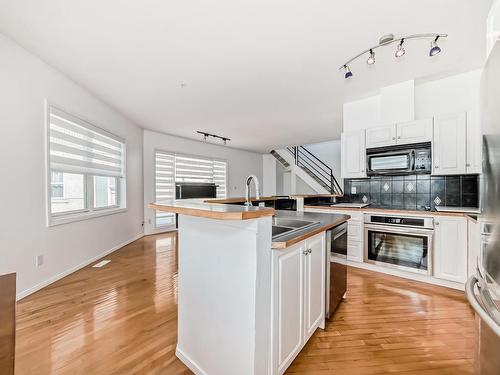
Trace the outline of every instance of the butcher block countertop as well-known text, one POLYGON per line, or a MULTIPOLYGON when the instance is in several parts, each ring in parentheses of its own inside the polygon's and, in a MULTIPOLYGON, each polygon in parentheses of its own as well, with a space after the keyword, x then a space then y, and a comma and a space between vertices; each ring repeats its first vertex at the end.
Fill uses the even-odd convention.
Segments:
POLYGON ((275 211, 273 208, 269 208, 253 206, 249 207, 245 206, 207 203, 202 200, 179 200, 175 201, 162 201, 149 204, 148 207, 152 209, 184 215, 208 218, 222 220, 245 220, 274 215, 275 211))

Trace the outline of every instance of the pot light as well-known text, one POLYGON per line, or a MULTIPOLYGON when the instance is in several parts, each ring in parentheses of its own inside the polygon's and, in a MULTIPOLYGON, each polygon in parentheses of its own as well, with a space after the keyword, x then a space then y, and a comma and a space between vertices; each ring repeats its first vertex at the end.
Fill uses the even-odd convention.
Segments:
POLYGON ((405 53, 406 52, 404 46, 403 48, 404 39, 405 38, 402 38, 400 44, 398 44, 395 54, 396 59, 397 58, 402 57, 405 53))
POLYGON ((375 64, 375 54, 371 48, 370 51, 370 55, 367 60, 367 64, 370 65, 371 65, 375 64))
POLYGON ((345 73, 345 79, 347 79, 353 76, 353 74, 350 69, 348 65, 344 65, 345 73))
POLYGON ((439 38, 439 34, 431 43, 431 48, 429 52, 429 56, 434 56, 440 53, 441 52, 441 48, 438 46, 437 41, 439 38))

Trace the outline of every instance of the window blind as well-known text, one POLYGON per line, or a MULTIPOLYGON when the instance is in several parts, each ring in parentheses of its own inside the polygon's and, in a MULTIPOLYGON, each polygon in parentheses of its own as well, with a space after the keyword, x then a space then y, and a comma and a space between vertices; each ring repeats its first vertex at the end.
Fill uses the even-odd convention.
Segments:
MULTIPOLYGON (((170 200, 175 199, 175 154, 159 151, 155 151, 155 201, 170 200)), ((175 215, 172 213, 156 211, 156 227, 159 227, 167 225, 174 224, 175 215)))
POLYGON ((77 117, 52 106, 48 106, 49 126, 49 153, 51 170, 73 173, 80 173, 116 177, 124 177, 124 157, 125 145, 123 140, 77 117))
POLYGON ((227 189, 226 185, 227 165, 227 161, 216 160, 200 157, 184 155, 175 155, 175 182, 182 182, 214 183, 218 185, 217 190, 217 198, 225 198, 227 189))

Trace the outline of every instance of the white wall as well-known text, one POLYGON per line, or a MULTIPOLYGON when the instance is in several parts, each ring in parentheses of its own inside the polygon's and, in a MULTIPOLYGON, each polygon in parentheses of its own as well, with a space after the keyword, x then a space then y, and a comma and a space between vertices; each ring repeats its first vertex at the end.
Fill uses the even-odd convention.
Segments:
POLYGON ((154 200, 154 151, 158 150, 224 159, 228 161, 228 197, 243 197, 245 193, 245 182, 248 175, 254 174, 258 177, 259 181, 263 180, 262 175, 263 159, 261 154, 235 149, 228 147, 169 135, 146 130, 144 130, 144 155, 143 159, 144 179, 144 195, 143 199, 144 207, 145 234, 154 233, 154 211, 146 207, 154 200))
POLYGON ((333 140, 313 144, 303 145, 307 149, 325 163, 331 168, 335 177, 342 187, 341 178, 341 144, 340 140, 333 140))
POLYGON ((19 297, 34 291, 105 252, 131 240, 142 233, 143 207, 142 174, 142 130, 57 71, 0 34, 0 101, 2 105, 0 111, 0 168, 2 179, 0 186, 0 205, 2 212, 0 219, 1 237, 0 256, 0 274, 17 271, 17 289, 19 297), (44 103, 45 99, 89 120, 126 140, 127 150, 127 212, 46 228, 46 185, 44 103), (44 264, 40 267, 35 267, 35 257, 40 254, 44 254, 44 264))
POLYGON ((263 172, 263 178, 261 184, 262 184, 262 188, 261 194, 264 196, 271 196, 276 195, 277 187, 277 179, 276 168, 277 160, 273 155, 269 154, 262 154, 263 172))
POLYGON ((479 91, 481 75, 482 70, 475 70, 469 72, 431 81, 419 82, 415 85, 415 109, 416 119, 423 119, 433 117, 434 115, 447 114, 465 111, 477 113, 479 104, 479 91))
MULTIPOLYGON (((479 88, 481 69, 439 79, 429 80, 416 80, 414 86, 414 98, 406 88, 404 101, 409 109, 400 113, 401 104, 393 100, 395 109, 391 114, 390 100, 384 100, 384 87, 380 90, 381 94, 343 104, 343 131, 359 130, 383 125, 388 122, 383 120, 391 118, 391 122, 406 122, 411 116, 411 106, 414 105, 415 120, 429 118, 435 115, 469 111, 470 119, 476 120, 479 106, 479 88)), ((394 86, 409 86, 411 80, 394 86)))

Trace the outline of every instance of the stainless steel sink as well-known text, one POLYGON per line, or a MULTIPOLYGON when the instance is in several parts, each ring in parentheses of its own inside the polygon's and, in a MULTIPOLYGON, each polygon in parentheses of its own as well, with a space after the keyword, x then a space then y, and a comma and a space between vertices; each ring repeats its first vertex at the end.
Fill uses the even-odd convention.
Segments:
POLYGON ((286 233, 293 230, 292 228, 283 227, 279 226, 274 226, 273 224, 272 229, 272 237, 274 238, 279 235, 286 233))
POLYGON ((278 238, 284 235, 287 235, 307 228, 315 225, 320 222, 316 222, 294 219, 275 217, 273 217, 272 225, 272 236, 273 240, 278 238))

